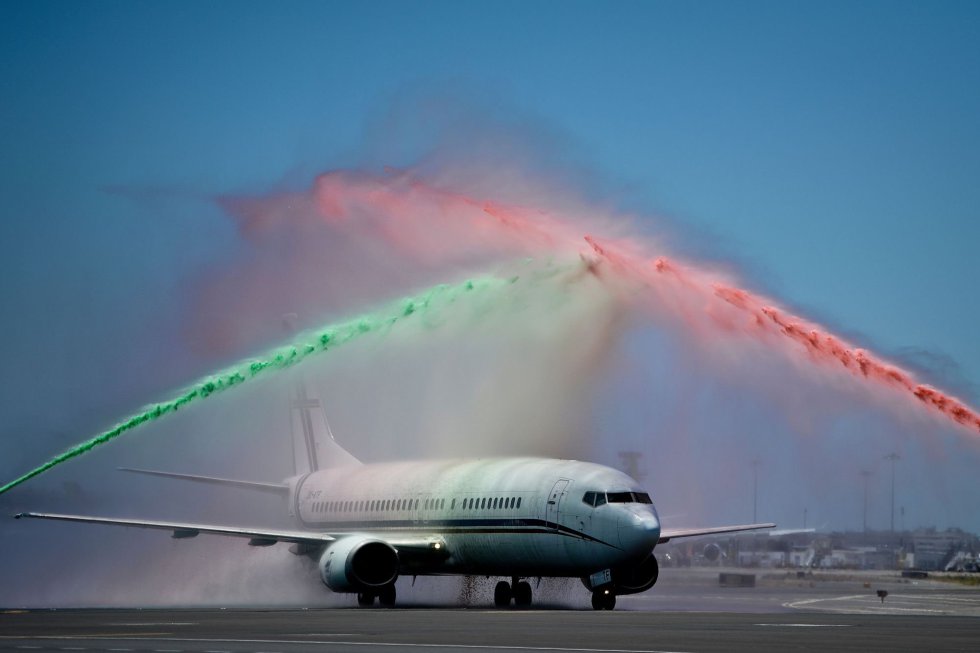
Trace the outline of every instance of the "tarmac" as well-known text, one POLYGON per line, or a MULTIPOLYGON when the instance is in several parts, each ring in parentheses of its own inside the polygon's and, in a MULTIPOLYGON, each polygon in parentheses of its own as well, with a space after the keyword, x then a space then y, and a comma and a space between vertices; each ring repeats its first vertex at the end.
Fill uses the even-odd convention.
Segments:
POLYGON ((648 593, 620 598, 615 612, 596 612, 576 600, 522 610, 413 604, 387 609, 339 608, 237 609, 126 609, 0 610, 0 651, 108 651, 114 653, 285 653, 323 651, 330 653, 627 653, 787 650, 822 651, 980 651, 980 587, 930 581, 909 582, 896 576, 848 574, 797 577, 795 573, 758 573, 756 587, 721 588, 716 569, 672 574, 648 593), (882 602, 878 590, 889 592, 882 602))

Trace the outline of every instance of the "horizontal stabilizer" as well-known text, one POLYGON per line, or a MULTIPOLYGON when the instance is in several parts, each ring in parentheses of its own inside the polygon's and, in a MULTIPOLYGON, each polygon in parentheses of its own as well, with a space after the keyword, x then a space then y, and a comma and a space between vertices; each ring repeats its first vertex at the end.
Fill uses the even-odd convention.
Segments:
POLYGON ((288 496, 289 492, 288 485, 280 483, 259 482, 189 474, 132 468, 120 467, 119 470, 129 472, 196 482, 250 489, 279 495, 288 496))
POLYGON ((705 528, 686 528, 662 529, 658 543, 664 543, 674 538, 691 537, 729 533, 773 528, 777 525, 774 523, 759 523, 752 524, 728 526, 705 528))

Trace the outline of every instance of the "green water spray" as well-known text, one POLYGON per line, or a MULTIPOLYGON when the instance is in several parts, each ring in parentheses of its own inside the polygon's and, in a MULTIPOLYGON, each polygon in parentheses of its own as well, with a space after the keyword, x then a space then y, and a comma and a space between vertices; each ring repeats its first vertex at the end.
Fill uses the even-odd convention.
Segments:
POLYGON ((332 350, 370 333, 384 332, 403 320, 446 307, 462 296, 501 288, 517 282, 518 276, 507 279, 489 276, 470 280, 454 285, 439 284, 419 295, 397 301, 382 310, 301 334, 294 343, 278 348, 259 358, 242 362, 196 382, 177 397, 149 406, 141 412, 126 419, 109 430, 74 446, 34 469, 0 487, 0 494, 60 464, 85 453, 147 423, 155 421, 186 406, 244 383, 268 372, 285 369, 299 363, 311 355, 332 350))

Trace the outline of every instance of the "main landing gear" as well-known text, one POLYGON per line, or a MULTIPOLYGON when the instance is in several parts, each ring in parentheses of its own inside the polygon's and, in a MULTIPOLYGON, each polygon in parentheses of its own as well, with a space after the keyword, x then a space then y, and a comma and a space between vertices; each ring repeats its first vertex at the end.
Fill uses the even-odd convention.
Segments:
POLYGON ((373 606, 376 597, 382 607, 394 607, 396 600, 396 589, 394 583, 380 587, 377 591, 366 591, 358 593, 357 598, 359 607, 369 607, 373 606))
POLYGON ((520 581, 518 577, 513 577, 513 584, 506 581, 501 581, 496 584, 494 592, 494 605, 501 608, 509 606, 512 599, 515 607, 523 607, 530 606, 532 602, 532 589, 530 585, 527 581, 520 581))
POLYGON ((610 589, 598 589, 593 591, 592 596, 592 606, 594 610, 614 610, 616 603, 616 594, 610 589))

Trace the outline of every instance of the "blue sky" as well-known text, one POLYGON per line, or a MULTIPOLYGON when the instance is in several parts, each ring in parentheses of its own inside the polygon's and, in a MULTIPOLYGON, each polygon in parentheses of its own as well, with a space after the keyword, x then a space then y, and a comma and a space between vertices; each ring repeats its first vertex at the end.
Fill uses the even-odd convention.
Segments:
POLYGON ((411 163, 420 152, 411 138, 389 144, 377 135, 403 98, 462 95, 466 104, 538 133, 551 151, 546 157, 628 209, 668 217, 687 252, 736 262, 752 285, 888 354, 922 350, 945 381, 973 401, 980 373, 977 245, 980 235, 980 5, 973 2, 538 2, 448 3, 50 2, 0 2, 0 277, 5 358, 0 407, 8 416, 2 445, 45 418, 36 438, 66 444, 78 438, 69 431, 80 413, 97 422, 188 378, 186 366, 154 379, 137 374, 153 356, 125 350, 150 320, 166 346, 178 348, 178 320, 169 307, 198 266, 236 255, 234 235, 208 197, 307 185, 314 174, 334 166, 411 163), (78 397, 56 418, 37 396, 78 397), (124 388, 105 389, 119 367, 132 382, 124 388), (142 201, 106 191, 142 188, 142 201))

